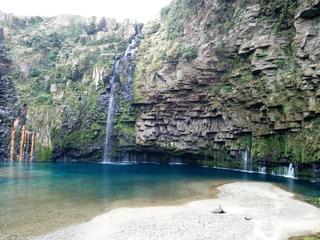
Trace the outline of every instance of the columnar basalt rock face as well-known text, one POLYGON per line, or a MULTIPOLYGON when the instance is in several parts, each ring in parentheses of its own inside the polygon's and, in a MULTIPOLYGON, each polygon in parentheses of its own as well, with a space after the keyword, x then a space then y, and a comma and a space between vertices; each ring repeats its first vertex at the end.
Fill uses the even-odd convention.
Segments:
POLYGON ((320 43, 318 0, 313 3, 290 5, 290 9, 276 9, 281 13, 289 13, 285 28, 279 26, 283 25, 280 15, 269 15, 264 13, 266 7, 264 1, 200 1, 195 5, 188 5, 189 1, 173 1, 170 8, 166 9, 161 22, 145 27, 145 38, 141 45, 137 64, 136 83, 139 89, 138 94, 140 113, 136 123, 136 140, 138 144, 178 151, 213 155, 217 151, 226 151, 230 154, 239 151, 248 150, 256 160, 307 162, 320 162, 320 116, 319 41, 320 43), (171 11, 183 11, 181 31, 172 41, 167 31, 171 25, 171 11), (176 42, 187 45, 197 53, 193 56, 183 47, 177 46, 176 42), (191 58, 183 58, 186 54, 191 58))

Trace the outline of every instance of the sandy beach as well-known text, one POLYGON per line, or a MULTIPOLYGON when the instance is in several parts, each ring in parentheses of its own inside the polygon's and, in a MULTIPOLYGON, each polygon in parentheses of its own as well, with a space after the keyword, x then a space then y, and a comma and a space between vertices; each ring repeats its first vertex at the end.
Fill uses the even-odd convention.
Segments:
POLYGON ((125 240, 206 240, 212 239, 227 240, 282 240, 294 236, 313 233, 320 231, 320 209, 300 201, 293 199, 293 195, 269 183, 250 183, 241 182, 227 184, 219 187, 218 199, 195 201, 179 206, 132 208, 119 208, 99 216, 85 223, 71 226, 46 235, 33 238, 37 240, 60 240, 64 239, 73 240, 125 240), (214 213, 220 204, 227 213, 223 214, 214 213))

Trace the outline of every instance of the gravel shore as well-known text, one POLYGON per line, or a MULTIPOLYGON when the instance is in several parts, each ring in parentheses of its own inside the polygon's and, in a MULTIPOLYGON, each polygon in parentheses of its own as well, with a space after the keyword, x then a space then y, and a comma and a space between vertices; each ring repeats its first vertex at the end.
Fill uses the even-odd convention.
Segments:
POLYGON ((35 238, 37 240, 107 240, 210 240, 216 239, 223 240, 278 240, 287 239, 291 236, 320 232, 320 209, 294 199, 293 195, 269 183, 256 183, 239 182, 224 185, 218 188, 220 192, 218 199, 195 201, 181 206, 163 207, 128 208, 119 208, 97 217, 85 223, 68 227, 49 234, 35 238), (213 213, 221 206, 226 213, 222 214, 213 213))

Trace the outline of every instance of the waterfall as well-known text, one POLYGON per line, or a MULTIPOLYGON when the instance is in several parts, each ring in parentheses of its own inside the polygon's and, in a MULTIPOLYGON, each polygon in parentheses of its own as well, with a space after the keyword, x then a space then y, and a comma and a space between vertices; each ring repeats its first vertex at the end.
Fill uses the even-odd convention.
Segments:
POLYGON ((241 156, 243 163, 243 170, 246 171, 252 171, 252 160, 249 153, 248 154, 248 150, 243 150, 245 151, 241 151, 241 156))
POLYGON ((31 153, 29 152, 30 148, 30 139, 31 141, 30 136, 30 131, 26 131, 25 138, 25 151, 26 157, 28 153, 31 153))
POLYGON ((283 177, 295 179, 296 177, 296 172, 294 167, 292 163, 291 162, 289 166, 283 166, 276 168, 272 170, 271 174, 277 176, 283 176, 283 177))
POLYGON ((20 146, 19 162, 20 160, 21 162, 24 158, 24 152, 25 142, 26 128, 24 124, 22 127, 21 133, 20 146))
POLYGON ((288 168, 287 168, 284 176, 290 178, 295 178, 295 168, 294 168, 292 163, 291 162, 288 168))
POLYGON ((19 118, 17 118, 14 122, 12 128, 11 127, 10 146, 10 160, 13 161, 14 159, 14 151, 15 141, 15 137, 16 127, 18 126, 19 122, 19 118))
POLYGON ((18 161, 23 161, 29 158, 31 162, 33 159, 35 144, 36 133, 27 129, 26 125, 22 125, 20 132, 20 143, 18 138, 17 144, 19 147, 19 154, 15 156, 16 137, 16 133, 20 131, 17 128, 20 122, 20 118, 16 118, 12 126, 10 131, 9 158, 10 161, 14 161, 16 156, 18 161))
POLYGON ((119 68, 120 60, 117 60, 113 70, 110 82, 110 89, 109 100, 107 116, 106 129, 105 145, 104 154, 104 162, 109 162, 111 161, 110 156, 111 148, 110 139, 113 125, 114 113, 114 101, 116 84, 116 79, 118 78, 119 74, 119 68))
POLYGON ((110 88, 109 101, 107 113, 106 132, 105 140, 104 157, 103 162, 105 163, 112 162, 111 149, 112 151, 112 142, 111 140, 114 120, 115 110, 115 100, 116 102, 115 96, 119 84, 120 68, 122 63, 127 65, 126 77, 127 79, 125 87, 132 89, 133 73, 133 65, 132 61, 136 55, 138 46, 139 46, 141 37, 142 37, 141 32, 142 26, 136 25, 135 29, 135 33, 123 56, 116 60, 112 72, 110 80, 110 88))
POLYGON ((30 161, 34 160, 33 159, 33 156, 35 144, 35 132, 32 132, 31 140, 30 155, 30 161))

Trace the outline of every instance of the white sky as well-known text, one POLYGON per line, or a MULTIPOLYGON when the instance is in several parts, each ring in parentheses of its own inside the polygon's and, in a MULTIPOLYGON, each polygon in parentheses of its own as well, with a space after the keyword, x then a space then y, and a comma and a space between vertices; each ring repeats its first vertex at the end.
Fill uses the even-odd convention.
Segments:
POLYGON ((104 16, 119 19, 117 20, 122 20, 126 18, 135 19, 144 22, 156 17, 162 7, 168 5, 172 0, 1 0, 0 10, 8 13, 12 13, 16 15, 23 15, 32 16, 36 15, 45 16, 54 16, 60 14, 71 14, 84 16, 88 17, 93 16, 104 16))

